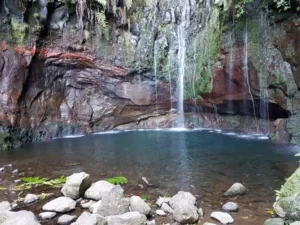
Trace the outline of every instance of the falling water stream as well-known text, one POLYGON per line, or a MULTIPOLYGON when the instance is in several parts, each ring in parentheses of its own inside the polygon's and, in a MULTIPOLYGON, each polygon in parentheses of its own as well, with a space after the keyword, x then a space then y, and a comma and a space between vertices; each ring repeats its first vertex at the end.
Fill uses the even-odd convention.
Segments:
MULTIPOLYGON (((251 98, 253 110, 253 114, 255 118, 255 121, 257 121, 257 119, 255 109, 255 105, 253 96, 251 90, 249 79, 248 56, 248 24, 246 19, 246 25, 244 38, 244 42, 245 46, 244 48, 243 65, 244 63, 243 68, 244 76, 247 84, 248 90, 248 92, 251 98)), ((245 107, 245 112, 247 111, 245 107)), ((247 101, 246 98, 245 101, 247 101)), ((244 105, 246 105, 245 103, 244 105)))
POLYGON ((184 128, 184 90, 185 82, 184 84, 185 68, 186 46, 187 30, 189 26, 189 21, 190 5, 188 4, 184 4, 182 8, 181 15, 181 19, 177 29, 178 47, 178 60, 179 64, 178 83, 178 111, 179 117, 177 125, 178 128, 184 128))

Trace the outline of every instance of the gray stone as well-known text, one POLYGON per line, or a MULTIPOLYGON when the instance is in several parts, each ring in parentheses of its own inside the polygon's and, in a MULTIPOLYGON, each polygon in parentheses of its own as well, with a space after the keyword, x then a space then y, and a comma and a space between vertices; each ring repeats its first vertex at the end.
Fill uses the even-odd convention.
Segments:
POLYGON ((93 214, 96 214, 97 213, 97 209, 99 208, 102 202, 102 200, 99 201, 93 204, 89 207, 89 211, 93 214))
POLYGON ((291 225, 300 225, 300 221, 296 221, 290 224, 291 225))
POLYGON ((161 207, 162 210, 167 213, 172 214, 174 211, 167 203, 163 203, 161 207))
POLYGON ((117 185, 118 186, 115 186, 108 192, 103 193, 102 197, 102 201, 98 208, 97 207, 96 213, 101 215, 103 216, 120 215, 130 211, 129 210, 130 200, 125 198, 124 199, 123 193, 124 191, 121 186, 117 185))
POLYGON ((156 214, 159 216, 166 216, 167 214, 162 210, 156 210, 156 214))
POLYGON ((82 173, 75 173, 67 178, 66 182, 63 187, 61 191, 62 192, 64 196, 74 199, 77 199, 83 196, 87 189, 91 186, 91 182, 90 175, 84 172, 80 172, 82 173))
POLYGON ((180 191, 170 199, 169 204, 174 210, 175 205, 182 200, 187 201, 192 205, 196 205, 196 200, 195 195, 194 197, 191 193, 187 192, 180 191))
POLYGON ((29 204, 37 201, 39 198, 37 195, 33 194, 27 194, 24 200, 24 204, 29 204))
POLYGON ((91 200, 89 201, 87 201, 81 202, 81 207, 85 209, 89 209, 92 205, 96 203, 95 201, 91 200))
POLYGON ((19 172, 18 169, 16 169, 12 171, 12 174, 17 174, 19 172))
POLYGON ((160 207, 161 207, 163 203, 167 203, 168 204, 171 199, 172 198, 166 197, 159 197, 156 202, 156 205, 160 207))
POLYGON ((75 209, 76 203, 73 199, 66 197, 60 197, 51 201, 44 205, 42 209, 45 211, 63 212, 68 212, 75 209))
POLYGON ((58 218, 57 224, 62 225, 68 225, 73 222, 76 218, 76 216, 73 216, 65 214, 66 215, 63 215, 58 218))
POLYGON ((97 225, 97 220, 96 215, 91 214, 88 212, 83 212, 79 217, 74 224, 77 225, 97 225))
POLYGON ((11 210, 11 206, 9 202, 7 201, 2 201, 4 202, 0 202, 0 212, 3 211, 10 211, 11 210))
POLYGON ((193 223, 197 221, 199 217, 197 210, 197 209, 192 203, 190 199, 183 199, 181 200, 175 204, 172 205, 174 206, 173 209, 174 209, 173 214, 173 218, 176 222, 185 224, 188 223, 193 223))
POLYGON ((33 213, 28 211, 23 211, 13 212, 7 211, 3 211, 1 212, 0 213, 0 221, 1 225, 40 225, 37 220, 33 213))
POLYGON ((217 224, 206 222, 202 225, 215 225, 217 224))
POLYGON ((202 208, 199 208, 197 212, 198 212, 199 217, 202 217, 200 218, 204 217, 204 212, 202 208))
POLYGON ((300 220, 300 196, 295 196, 297 197, 287 197, 281 198, 276 202, 275 202, 273 206, 274 210, 278 216, 282 217, 287 218, 293 221, 300 220))
POLYGON ((44 213, 40 213, 39 216, 42 220, 49 220, 53 218, 58 214, 54 212, 42 212, 44 213))
POLYGON ((270 218, 266 220, 264 224, 265 225, 284 225, 284 220, 280 218, 270 218))
POLYGON ((156 225, 156 224, 155 220, 150 220, 152 221, 147 221, 146 225, 156 225))
POLYGON ((92 186, 86 191, 84 196, 89 199, 92 199, 98 201, 102 199, 102 197, 103 193, 108 192, 113 188, 116 186, 106 181, 99 181, 97 182, 92 184, 92 186))
POLYGON ((237 212, 239 210, 239 206, 235 203, 233 202, 229 202, 225 204, 222 206, 222 211, 227 212, 237 212))
POLYGON ((106 221, 105 217, 101 216, 102 215, 95 214, 97 221, 97 225, 107 225, 107 221, 106 221))
POLYGON ((230 214, 223 212, 214 212, 211 214, 211 218, 213 218, 217 220, 223 224, 229 224, 234 222, 234 220, 230 214))
POLYGON ((224 194, 226 196, 231 196, 244 195, 246 192, 246 188, 240 183, 236 183, 232 185, 224 194))
POLYGON ((144 215, 148 215, 151 211, 151 209, 149 205, 141 198, 138 196, 132 196, 130 199, 130 211, 135 211, 140 213, 144 215))
POLYGON ((106 217, 107 223, 107 225, 145 225, 147 221, 147 220, 146 216, 141 214, 138 212, 130 212, 120 215, 108 216, 106 217))

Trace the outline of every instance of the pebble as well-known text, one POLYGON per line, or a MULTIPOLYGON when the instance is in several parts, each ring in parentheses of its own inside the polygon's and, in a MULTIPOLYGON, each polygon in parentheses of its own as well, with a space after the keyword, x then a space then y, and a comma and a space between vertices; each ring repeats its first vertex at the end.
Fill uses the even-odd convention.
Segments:
POLYGON ((65 214, 65 215, 60 216, 58 219, 57 224, 62 225, 69 224, 76 219, 76 216, 73 216, 65 214))
POLYGON ((24 200, 24 204, 29 204, 34 202, 38 200, 40 198, 36 195, 32 194, 27 194, 24 200))
POLYGON ((19 171, 20 170, 16 169, 12 171, 12 174, 15 174, 19 172, 19 171))
POLYGON ((55 217, 56 215, 56 213, 54 212, 42 212, 44 213, 40 213, 39 216, 42 220, 49 220, 55 217))
POLYGON ((156 214, 159 216, 166 216, 166 213, 162 210, 156 210, 156 214))
POLYGON ((230 202, 226 203, 226 204, 222 206, 222 211, 227 212, 237 212, 239 210, 239 206, 235 203, 233 202, 230 202))

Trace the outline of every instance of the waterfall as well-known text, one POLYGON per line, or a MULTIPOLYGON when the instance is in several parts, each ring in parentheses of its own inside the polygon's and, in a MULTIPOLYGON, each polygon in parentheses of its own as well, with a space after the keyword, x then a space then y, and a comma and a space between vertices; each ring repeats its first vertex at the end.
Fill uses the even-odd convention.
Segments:
MULTIPOLYGON (((246 19, 246 26, 244 38, 244 42, 245 46, 244 48, 243 63, 243 70, 246 83, 248 88, 248 92, 251 98, 253 110, 253 113, 256 121, 256 115, 254 99, 252 94, 250 85, 249 80, 248 62, 248 24, 246 19)), ((245 107, 247 105, 244 103, 245 107)), ((247 99, 243 100, 246 101, 247 101, 247 99)), ((246 107, 245 108, 245 113, 246 111, 246 107)))
POLYGON ((155 110, 157 114, 156 117, 156 129, 160 128, 159 127, 158 118, 158 88, 157 71, 157 60, 158 56, 157 41, 155 41, 154 44, 154 67, 155 83, 155 99, 156 103, 155 110))
MULTIPOLYGON (((234 91, 233 93, 233 78, 234 60, 234 48, 233 37, 233 33, 231 29, 230 32, 230 57, 229 74, 229 82, 230 82, 232 82, 232 84, 230 83, 229 84, 229 95, 233 95, 234 91)), ((230 114, 234 112, 233 107, 232 99, 229 99, 228 106, 228 111, 230 114)))
POLYGON ((182 7, 180 22, 180 23, 177 28, 178 48, 178 63, 179 67, 178 76, 178 111, 179 117, 177 125, 177 127, 182 128, 184 127, 184 88, 185 64, 186 50, 186 46, 187 30, 189 26, 189 19, 190 7, 189 3, 185 3, 182 7))

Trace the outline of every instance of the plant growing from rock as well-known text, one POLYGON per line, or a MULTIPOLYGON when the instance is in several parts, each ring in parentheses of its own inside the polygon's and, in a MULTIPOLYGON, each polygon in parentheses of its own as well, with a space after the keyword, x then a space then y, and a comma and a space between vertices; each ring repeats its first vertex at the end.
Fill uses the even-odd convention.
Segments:
POLYGON ((126 184, 128 183, 128 179, 126 177, 122 176, 115 176, 117 177, 113 177, 106 180, 108 182, 115 185, 119 185, 126 184))

